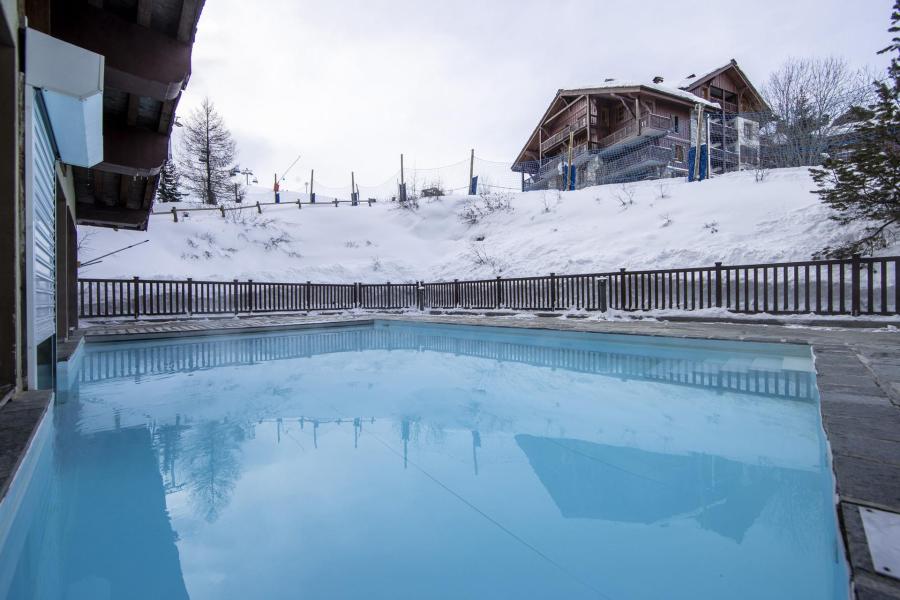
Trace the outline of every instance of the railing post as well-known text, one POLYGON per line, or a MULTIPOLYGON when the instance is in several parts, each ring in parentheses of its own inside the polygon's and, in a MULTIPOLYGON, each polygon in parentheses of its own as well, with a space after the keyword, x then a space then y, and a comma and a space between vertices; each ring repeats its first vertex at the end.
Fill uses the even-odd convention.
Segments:
POLYGON ((715 263, 715 297, 716 307, 721 308, 722 306, 722 264, 720 261, 715 263))
POLYGON ((352 295, 353 293, 352 303, 355 308, 359 308, 361 304, 360 299, 360 284, 361 283, 357 282, 353 284, 353 288, 352 295))
POLYGON ((502 292, 501 277, 497 275, 496 280, 496 308, 499 309, 502 307, 502 292))
POLYGON ((133 308, 134 318, 137 319, 139 318, 140 310, 140 294, 139 296, 140 288, 139 277, 134 275, 133 280, 133 308))
POLYGON ((851 314, 858 317, 861 313, 861 266, 859 254, 853 254, 851 262, 851 314))
POLYGON ((391 285, 390 281, 386 281, 386 290, 387 288, 386 297, 387 295, 386 305, 381 307, 387 309, 391 308, 390 303, 391 305, 391 285))
POLYGON ((620 268, 619 284, 620 310, 626 310, 627 303, 626 302, 626 279, 625 275, 626 269, 624 268, 620 268))
POLYGON ((607 296, 608 279, 603 279, 597 278, 597 292, 598 310, 605 313, 608 309, 607 296))
POLYGON ((188 277, 186 283, 186 309, 188 316, 191 316, 193 312, 193 291, 192 278, 188 277))
POLYGON ((420 312, 424 312, 425 302, 425 291, 424 282, 417 282, 417 297, 418 309, 420 312))
POLYGON ((238 279, 235 278, 233 281, 233 292, 234 314, 237 315, 240 310, 240 285, 238 279))
POLYGON ((454 306, 459 309, 460 303, 460 299, 459 280, 454 278, 454 306))
POLYGON ((550 309, 555 310, 557 306, 557 296, 556 281, 556 277, 555 273, 550 273, 550 309))
POLYGON ((254 306, 253 283, 253 279, 248 279, 247 300, 247 312, 253 312, 254 306))
POLYGON ((306 281, 305 299, 306 301, 306 310, 310 310, 311 304, 311 281, 306 281))

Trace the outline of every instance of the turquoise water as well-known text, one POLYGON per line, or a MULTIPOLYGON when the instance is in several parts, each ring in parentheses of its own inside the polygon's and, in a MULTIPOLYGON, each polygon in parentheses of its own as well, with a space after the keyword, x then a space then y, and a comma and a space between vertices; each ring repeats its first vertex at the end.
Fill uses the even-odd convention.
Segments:
POLYGON ((448 598, 848 598, 848 575, 836 529, 833 485, 808 347, 655 340, 651 338, 393 323, 268 334, 87 345, 39 434, 27 466, 0 510, 0 597, 53 599, 448 598))

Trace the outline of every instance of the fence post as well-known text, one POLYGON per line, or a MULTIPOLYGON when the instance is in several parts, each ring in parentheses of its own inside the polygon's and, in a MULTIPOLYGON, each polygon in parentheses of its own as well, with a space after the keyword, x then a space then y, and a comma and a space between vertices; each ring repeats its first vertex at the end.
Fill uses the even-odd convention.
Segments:
POLYGON ((620 302, 620 310, 626 310, 627 303, 626 302, 626 287, 625 276, 626 268, 620 268, 619 290, 620 302))
POLYGON ((175 207, 172 207, 171 212, 173 216, 174 222, 178 223, 178 216, 177 211, 175 207))
POLYGON ((186 294, 186 308, 188 316, 191 316, 193 312, 193 291, 192 278, 188 277, 186 284, 187 289, 186 294))
POLYGON ((305 293, 306 305, 306 309, 310 311, 311 303, 311 282, 306 280, 306 289, 305 293))
POLYGON ((424 293, 425 291, 424 282, 417 282, 417 294, 418 310, 423 313, 425 302, 424 293))
POLYGON ((555 310, 557 306, 556 274, 554 273, 550 273, 550 309, 555 310))
POLYGON ((133 287, 133 306, 134 318, 137 319, 139 318, 140 310, 140 294, 139 296, 140 288, 139 277, 134 275, 133 280, 134 289, 133 287))
POLYGON ((387 298, 386 305, 381 307, 382 308, 390 308, 391 300, 391 285, 390 281, 386 281, 387 294, 386 292, 387 298))
POLYGON ((460 299, 459 280, 454 278, 454 306, 459 309, 460 303, 460 299))
POLYGON ((353 284, 352 296, 352 303, 355 308, 359 308, 361 303, 360 302, 360 284, 361 283, 357 282, 353 284))
POLYGON ((233 281, 233 285, 234 287, 233 292, 234 314, 237 315, 240 310, 240 292, 239 281, 235 278, 233 281))
POLYGON ((722 306, 722 262, 719 261, 715 263, 715 297, 716 307, 721 308, 722 306))
POLYGON ((861 266, 859 254, 853 254, 851 261, 851 314, 858 317, 861 313, 861 266))
POLYGON ((254 305, 253 290, 253 279, 248 279, 247 304, 247 312, 253 312, 254 305))
POLYGON ((496 308, 499 309, 502 307, 502 292, 501 277, 497 275, 496 280, 496 308))
POLYGON ((597 278, 597 292, 598 310, 605 313, 608 309, 607 296, 608 279, 603 279, 597 278))

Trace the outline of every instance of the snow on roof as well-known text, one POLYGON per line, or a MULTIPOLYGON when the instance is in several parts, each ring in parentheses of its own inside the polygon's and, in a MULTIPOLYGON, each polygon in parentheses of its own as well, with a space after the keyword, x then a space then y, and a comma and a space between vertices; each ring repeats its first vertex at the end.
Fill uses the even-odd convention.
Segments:
POLYGON ((568 91, 594 89, 616 88, 629 87, 643 87, 661 93, 680 98, 695 103, 703 104, 708 107, 719 109, 720 105, 717 103, 709 101, 687 91, 670 86, 656 83, 632 80, 626 80, 610 79, 599 84, 570 88, 560 91, 568 91))

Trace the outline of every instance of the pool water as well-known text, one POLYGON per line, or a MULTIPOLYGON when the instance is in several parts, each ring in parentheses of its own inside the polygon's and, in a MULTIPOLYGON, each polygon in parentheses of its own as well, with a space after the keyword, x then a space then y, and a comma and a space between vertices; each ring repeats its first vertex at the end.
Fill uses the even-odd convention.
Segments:
POLYGON ((801 346, 692 341, 498 328, 380 322, 370 325, 273 333, 86 345, 29 455, 28 478, 17 478, 21 500, 0 534, 0 597, 49 599, 450 598, 848 598, 848 573, 836 526, 833 480, 820 416, 810 349, 801 346))

